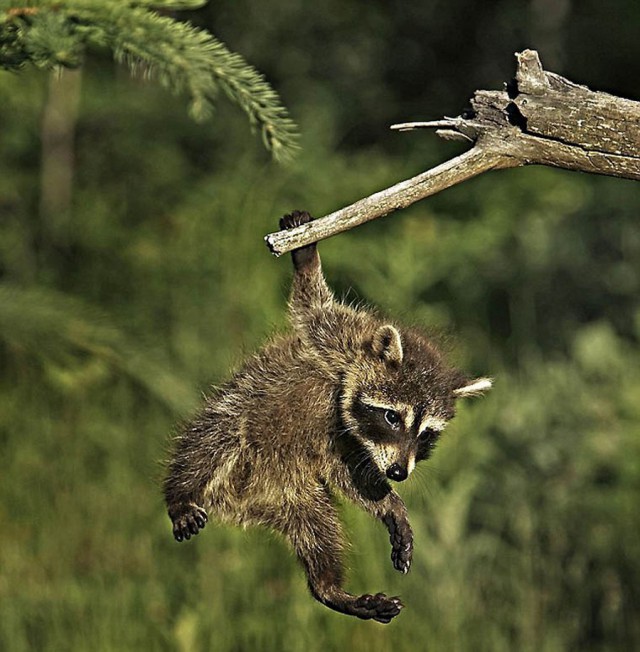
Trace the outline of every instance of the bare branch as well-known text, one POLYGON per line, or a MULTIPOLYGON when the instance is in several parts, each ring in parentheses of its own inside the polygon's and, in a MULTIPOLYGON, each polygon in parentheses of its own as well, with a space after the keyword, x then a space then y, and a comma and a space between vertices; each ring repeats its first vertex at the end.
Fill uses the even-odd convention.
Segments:
POLYGON ((271 251, 277 256, 296 248, 328 237, 411 204, 488 170, 534 164, 539 164, 636 180, 640 180, 640 103, 601 92, 595 92, 544 70, 536 51, 526 50, 516 55, 518 63, 515 79, 502 91, 477 91, 471 101, 472 111, 455 118, 393 125, 392 129, 406 131, 418 128, 434 128, 440 137, 474 142, 473 148, 461 155, 413 178, 376 193, 334 213, 292 230, 267 235, 265 239, 271 251))
POLYGON ((349 206, 307 224, 291 229, 270 234, 265 237, 266 244, 274 255, 278 256, 297 248, 323 239, 395 211, 447 188, 489 170, 513 166, 513 162, 508 158, 492 152, 488 152, 476 145, 473 149, 430 170, 363 199, 349 206))

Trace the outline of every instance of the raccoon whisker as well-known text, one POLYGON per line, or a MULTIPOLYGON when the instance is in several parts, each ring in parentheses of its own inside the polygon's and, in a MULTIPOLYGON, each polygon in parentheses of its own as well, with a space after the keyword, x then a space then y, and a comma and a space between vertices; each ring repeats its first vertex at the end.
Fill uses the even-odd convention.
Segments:
POLYGON ((355 458, 355 464, 352 469, 353 472, 360 470, 360 468, 364 468, 370 458, 366 451, 352 451, 345 456, 345 461, 350 462, 355 458))
POLYGON ((425 471, 424 467, 417 467, 412 476, 412 482, 410 486, 413 493, 419 497, 420 502, 424 505, 425 503, 425 493, 433 498, 433 488, 428 481, 427 477, 425 477, 425 471))
POLYGON ((370 459, 368 455, 362 454, 360 459, 356 465, 355 470, 362 468, 366 469, 367 475, 370 476, 372 471, 371 470, 370 459))
POLYGON ((430 482, 430 476, 439 478, 437 470, 430 466, 422 466, 418 468, 417 479, 421 488, 421 496, 424 500, 425 495, 428 495, 432 499, 436 497, 436 490, 435 488, 440 482, 430 482))

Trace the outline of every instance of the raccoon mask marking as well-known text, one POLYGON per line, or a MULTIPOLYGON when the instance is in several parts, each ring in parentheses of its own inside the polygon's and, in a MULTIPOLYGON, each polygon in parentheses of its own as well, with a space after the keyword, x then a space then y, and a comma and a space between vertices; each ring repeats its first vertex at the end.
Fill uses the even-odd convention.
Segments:
MULTIPOLYGON (((359 364, 353 364, 345 377, 341 402, 342 418, 348 431, 368 452, 377 470, 391 480, 404 481, 415 468, 416 462, 426 459, 431 453, 440 434, 453 415, 456 392, 465 388, 458 373, 445 367, 438 351, 420 334, 409 332, 403 336, 396 326, 385 323, 374 332, 369 348, 365 345, 359 364)), ((474 381, 474 390, 480 386, 474 381)))

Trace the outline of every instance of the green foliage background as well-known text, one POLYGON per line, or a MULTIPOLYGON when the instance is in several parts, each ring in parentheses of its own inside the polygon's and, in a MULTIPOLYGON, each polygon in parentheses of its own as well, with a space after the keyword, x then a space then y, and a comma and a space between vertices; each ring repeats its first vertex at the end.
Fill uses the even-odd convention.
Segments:
POLYGON ((458 114, 475 88, 498 88, 514 71, 513 51, 537 47, 546 68, 601 90, 640 100, 640 53, 636 35, 640 6, 630 0, 547 3, 537 0, 407 3, 344 1, 254 3, 240 0, 212 5, 187 15, 266 73, 302 129, 302 149, 293 166, 274 165, 234 108, 220 102, 211 122, 197 125, 185 115, 184 100, 130 75, 97 52, 80 71, 57 80, 35 70, 0 74, 0 574, 0 649, 5 650, 383 650, 630 650, 640 648, 640 260, 640 189, 634 182, 532 168, 485 175, 386 219, 322 243, 326 272, 334 288, 438 332, 459 366, 497 379, 491 396, 464 406, 434 458, 402 487, 416 533, 415 563, 408 577, 393 572, 384 528, 345 505, 344 516, 352 541, 349 586, 353 591, 401 593, 408 607, 389 627, 348 619, 323 608, 308 596, 302 572, 281 540, 264 531, 241 531, 212 524, 198 538, 180 546, 172 540, 158 485, 172 425, 189 413, 208 384, 223 378, 274 329, 283 327, 290 262, 271 259, 261 239, 282 213, 297 207, 322 215, 455 155, 459 147, 424 133, 392 134, 386 127, 393 122, 458 114), (44 138, 52 109, 66 116, 73 155, 53 159, 73 179, 67 201, 46 164, 56 143, 44 138), (80 93, 77 115, 68 88, 80 93))

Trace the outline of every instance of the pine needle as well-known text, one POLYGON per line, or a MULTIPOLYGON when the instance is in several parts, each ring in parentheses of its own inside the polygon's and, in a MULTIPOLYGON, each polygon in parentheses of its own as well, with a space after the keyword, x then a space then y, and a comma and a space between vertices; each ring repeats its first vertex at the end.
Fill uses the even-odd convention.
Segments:
POLYGON ((41 68, 76 67, 81 64, 88 48, 109 49, 117 61, 124 62, 132 71, 155 79, 175 93, 186 93, 190 99, 189 114, 198 121, 209 119, 221 91, 247 114, 252 128, 260 132, 264 145, 278 162, 291 159, 298 147, 297 127, 288 115, 277 94, 261 74, 238 54, 231 51, 207 31, 158 13, 156 9, 194 9, 204 4, 203 0, 72 0, 65 2, 41 0, 22 7, 0 0, 0 67, 16 70, 29 63, 41 68))

